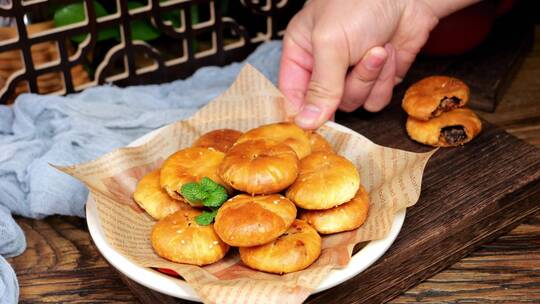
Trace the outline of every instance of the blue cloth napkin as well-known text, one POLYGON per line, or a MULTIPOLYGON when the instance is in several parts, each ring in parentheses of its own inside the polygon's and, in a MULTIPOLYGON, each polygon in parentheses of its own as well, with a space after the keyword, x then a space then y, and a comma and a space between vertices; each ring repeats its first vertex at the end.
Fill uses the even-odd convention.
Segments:
MULTIPOLYGON (((26 246, 23 232, 12 218, 13 214, 34 218, 42 218, 49 215, 57 214, 84 217, 84 207, 88 192, 83 184, 73 178, 50 167, 49 163, 60 165, 71 165, 92 160, 116 148, 126 145, 135 139, 161 126, 187 118, 230 86, 243 65, 236 63, 222 68, 206 67, 199 70, 190 78, 160 85, 151 85, 122 88, 103 86, 88 89, 81 93, 65 96, 40 96, 33 94, 25 94, 18 97, 13 107, 0 106, 0 303, 14 303, 18 301, 19 291, 15 273, 3 257, 15 256, 22 253, 26 246)), ((274 41, 262 45, 246 59, 273 82, 277 83, 281 42, 274 41)))

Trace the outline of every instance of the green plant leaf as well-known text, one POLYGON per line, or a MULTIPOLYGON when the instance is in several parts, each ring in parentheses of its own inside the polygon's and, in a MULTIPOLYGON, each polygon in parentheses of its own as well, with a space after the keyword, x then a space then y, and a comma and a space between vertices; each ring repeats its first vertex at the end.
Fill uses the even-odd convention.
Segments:
POLYGON ((216 215, 217 215, 218 209, 214 209, 216 210, 208 211, 203 211, 203 213, 195 217, 195 222, 196 220, 197 224, 204 226, 211 224, 214 220, 216 215))
POLYGON ((203 205, 208 207, 212 207, 216 208, 221 206, 227 199, 228 197, 226 191, 221 191, 217 190, 219 191, 211 192, 209 195, 203 202, 203 205))
POLYGON ((198 183, 194 182, 193 183, 189 183, 185 184, 181 187, 180 192, 184 198, 193 203, 200 203, 208 197, 208 193, 206 193, 198 183))
MULTIPOLYGON (((140 20, 135 20, 130 23, 131 27, 131 34, 132 40, 150 41, 160 37, 161 34, 159 30, 154 27, 150 21, 138 19, 140 20)), ((144 6, 141 3, 133 1, 128 1, 128 9, 133 9, 138 8, 144 6)))
MULTIPOLYGON (((77 23, 85 20, 85 11, 83 2, 78 2, 67 5, 61 7, 55 11, 54 16, 54 22, 56 27, 60 27, 75 23, 77 23)), ((113 38, 119 38, 119 33, 118 28, 107 28, 99 31, 98 34, 97 41, 101 41, 113 38)), ((93 1, 95 9, 96 16, 101 17, 107 15, 107 11, 105 9, 101 4, 96 1, 93 1)), ((88 34, 81 34, 73 36, 71 39, 75 42, 80 43, 85 40, 88 34)))
POLYGON ((202 186, 205 191, 210 192, 219 191, 217 190, 223 189, 224 191, 224 187, 219 184, 215 182, 211 179, 207 177, 203 177, 200 181, 200 185, 202 186))

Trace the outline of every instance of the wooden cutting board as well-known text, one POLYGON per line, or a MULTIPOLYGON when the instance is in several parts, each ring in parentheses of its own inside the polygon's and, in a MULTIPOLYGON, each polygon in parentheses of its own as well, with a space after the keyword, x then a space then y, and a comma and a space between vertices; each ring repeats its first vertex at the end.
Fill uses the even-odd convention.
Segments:
MULTIPOLYGON (((420 282, 451 265, 484 243, 506 233, 529 215, 540 209, 540 150, 518 139, 495 126, 484 122, 484 129, 479 137, 464 147, 449 149, 440 149, 430 160, 425 171, 420 199, 417 204, 408 209, 404 225, 394 244, 373 266, 352 279, 331 289, 308 298, 307 303, 378 303, 391 299, 420 282)), ((403 86, 396 91, 396 99, 390 107, 378 114, 372 114, 361 111, 350 114, 338 114, 336 121, 355 130, 381 145, 420 152, 430 149, 409 140, 404 127, 406 117, 398 102, 403 93, 403 86)), ((124 281, 142 303, 188 303, 152 291, 124 277, 124 281)))

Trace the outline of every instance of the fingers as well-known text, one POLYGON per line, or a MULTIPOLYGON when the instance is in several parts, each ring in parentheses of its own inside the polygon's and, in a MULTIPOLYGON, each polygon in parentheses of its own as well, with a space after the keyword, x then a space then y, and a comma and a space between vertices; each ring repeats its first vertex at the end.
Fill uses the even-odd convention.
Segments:
POLYGON ((395 51, 396 65, 396 84, 401 82, 405 76, 412 64, 413 64, 416 57, 416 54, 403 50, 399 51, 395 51))
POLYGON ((312 37, 313 51, 313 69, 306 93, 305 99, 305 103, 300 112, 295 118, 296 124, 305 129, 313 129, 317 128, 329 119, 333 114, 337 108, 342 98, 348 64, 347 52, 344 52, 345 46, 335 43, 338 41, 347 41, 342 39, 336 39, 335 33, 329 34, 322 32, 315 31, 312 37))
POLYGON ((283 46, 279 74, 279 88, 286 97, 285 110, 288 117, 295 116, 300 110, 304 101, 305 96, 310 78, 313 62, 312 55, 296 44, 292 38, 285 36, 283 42, 283 46))
POLYGON ((386 44, 385 48, 388 54, 388 58, 379 76, 363 106, 367 111, 374 112, 380 111, 383 108, 390 102, 392 95, 392 91, 395 84, 396 78, 396 57, 394 47, 390 44, 386 44))
POLYGON ((342 110, 348 112, 352 112, 361 106, 369 95, 387 59, 387 53, 384 47, 374 47, 368 51, 359 63, 354 66, 347 76, 345 86, 342 102, 339 107, 342 110))

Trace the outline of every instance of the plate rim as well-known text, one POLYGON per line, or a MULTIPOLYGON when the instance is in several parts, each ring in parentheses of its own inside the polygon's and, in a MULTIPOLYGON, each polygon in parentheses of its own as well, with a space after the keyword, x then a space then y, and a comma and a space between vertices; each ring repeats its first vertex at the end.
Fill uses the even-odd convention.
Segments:
MULTIPOLYGON (((90 235, 99 252, 113 267, 132 280, 150 289, 178 298, 187 300, 200 302, 201 300, 192 288, 184 281, 170 276, 148 267, 143 267, 139 266, 118 252, 106 241, 99 222, 97 206, 94 200, 90 198, 90 193, 86 205, 86 220, 90 235)), ((379 259, 389 248, 394 242, 400 232, 406 216, 406 208, 395 213, 391 229, 386 237, 382 239, 369 241, 361 250, 354 254, 346 267, 339 269, 332 269, 312 294, 318 293, 336 286, 360 274, 379 259)), ((164 126, 148 133, 138 138, 129 144, 128 148, 139 145, 161 130, 164 126)), ((331 121, 325 124, 341 131, 354 134, 360 134, 349 128, 331 121)))

